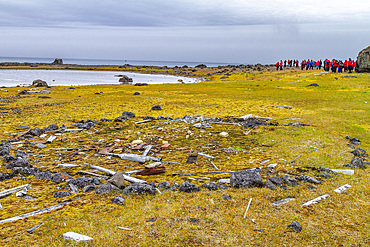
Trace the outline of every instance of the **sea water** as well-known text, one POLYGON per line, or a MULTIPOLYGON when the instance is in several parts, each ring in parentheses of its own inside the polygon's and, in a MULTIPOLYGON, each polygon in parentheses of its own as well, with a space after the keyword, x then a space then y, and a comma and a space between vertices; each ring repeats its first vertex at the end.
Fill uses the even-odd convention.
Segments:
POLYGON ((195 83, 201 80, 198 78, 194 78, 177 76, 152 74, 145 74, 117 71, 92 71, 70 70, 0 70, 0 87, 5 86, 5 87, 26 86, 31 85, 34 80, 39 79, 46 81, 49 86, 79 86, 86 85, 109 84, 120 84, 118 75, 125 75, 133 79, 133 84, 138 83, 158 84, 173 83, 178 83, 182 82, 187 83, 195 83))

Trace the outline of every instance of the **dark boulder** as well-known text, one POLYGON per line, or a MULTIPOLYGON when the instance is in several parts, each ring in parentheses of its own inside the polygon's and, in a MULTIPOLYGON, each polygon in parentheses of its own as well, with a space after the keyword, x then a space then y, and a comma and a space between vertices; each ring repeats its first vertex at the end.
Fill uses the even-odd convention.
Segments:
POLYGON ((321 181, 318 180, 309 176, 303 174, 301 175, 297 178, 297 179, 302 182, 307 182, 317 184, 321 184, 321 181))
POLYGON ((297 233, 301 232, 302 228, 302 227, 298 221, 296 221, 292 222, 289 226, 288 224, 287 228, 293 228, 293 230, 297 233))
POLYGON ((110 193, 113 189, 112 184, 111 184, 107 182, 102 184, 96 189, 95 193, 97 194, 108 193, 110 193))
POLYGON ((43 180, 48 180, 52 179, 53 174, 51 172, 47 171, 43 172, 40 172, 36 174, 36 179, 43 180))
POLYGON ((285 184, 291 186, 295 186, 299 185, 298 181, 294 178, 290 177, 286 175, 284 175, 283 178, 282 178, 285 184))
POLYGON ((151 110, 162 110, 162 109, 160 105, 156 105, 152 107, 151 110))
POLYGON ((123 197, 119 196, 115 196, 117 197, 112 198, 112 203, 118 204, 118 205, 122 206, 124 205, 124 201, 125 201, 123 197))
POLYGON ((6 167, 8 169, 13 169, 15 167, 24 167, 31 168, 31 166, 26 158, 17 157, 17 158, 11 161, 6 167))
POLYGON ((161 181, 158 185, 158 188, 161 189, 169 189, 171 186, 169 182, 168 181, 164 181, 162 183, 161 181))
POLYGON ((192 183, 188 182, 184 182, 180 185, 179 189, 180 191, 188 193, 195 192, 197 192, 201 190, 198 186, 192 183))
POLYGON ((96 186, 92 185, 88 185, 86 186, 82 189, 84 193, 91 192, 89 191, 94 191, 96 188, 96 186))
POLYGON ((320 86, 316 83, 313 83, 306 86, 307 87, 316 87, 320 86))
POLYGON ((42 130, 44 130, 44 132, 47 131, 55 131, 59 129, 58 125, 54 124, 52 124, 50 125, 42 130))
POLYGON ((67 183, 67 185, 72 184, 76 186, 81 189, 87 186, 88 185, 100 185, 102 183, 98 178, 94 177, 90 178, 78 178, 70 180, 67 183))
POLYGON ((11 154, 10 153, 10 149, 7 147, 4 147, 0 148, 0 156, 3 156, 11 154))
POLYGON ((47 82, 39 79, 36 80, 34 80, 32 84, 32 86, 37 87, 48 87, 48 84, 46 83, 47 82))
POLYGON ((278 185, 279 186, 283 184, 283 180, 279 177, 276 176, 268 178, 268 181, 272 182, 274 185, 278 185))
POLYGON ((55 65, 63 65, 63 60, 59 58, 56 58, 53 62, 52 64, 55 65))
POLYGON ((211 190, 217 190, 218 188, 217 184, 213 182, 208 182, 210 183, 204 183, 201 187, 201 188, 205 188, 211 190))
POLYGON ((0 173, 0 181, 3 181, 4 180, 13 178, 15 175, 11 173, 0 173))
POLYGON ((362 158, 356 156, 351 160, 351 164, 354 168, 355 167, 363 169, 366 167, 364 166, 362 158))
POLYGON ((122 83, 120 84, 131 84, 133 81, 133 79, 125 75, 121 75, 119 81, 120 82, 122 83))
POLYGON ((20 167, 14 167, 12 173, 15 174, 20 174, 24 176, 32 176, 37 174, 38 172, 39 174, 39 169, 37 168, 20 167))
POLYGON ((131 112, 123 112, 121 116, 117 117, 114 121, 115 122, 120 122, 133 118, 135 118, 135 114, 131 112))
POLYGON ((276 190, 276 187, 274 183, 272 182, 270 181, 272 180, 267 180, 265 184, 265 187, 268 188, 272 190, 276 190))
POLYGON ((55 193, 54 196, 55 198, 59 198, 66 197, 72 195, 72 193, 65 191, 59 191, 55 193))
POLYGON ((122 193, 126 195, 131 195, 150 194, 156 194, 157 192, 157 190, 152 186, 148 184, 144 183, 132 183, 124 189, 122 193))
POLYGON ((357 59, 358 72, 364 72, 369 73, 370 71, 370 46, 368 46, 368 47, 359 52, 357 59))
POLYGON ((240 188, 257 187, 261 187, 263 186, 263 182, 259 173, 248 171, 239 171, 241 172, 236 172, 231 175, 230 180, 230 184, 235 188, 240 188))
POLYGON ((60 173, 55 173, 52 177, 52 182, 59 184, 60 183, 70 179, 74 179, 71 176, 64 172, 58 172, 60 173))

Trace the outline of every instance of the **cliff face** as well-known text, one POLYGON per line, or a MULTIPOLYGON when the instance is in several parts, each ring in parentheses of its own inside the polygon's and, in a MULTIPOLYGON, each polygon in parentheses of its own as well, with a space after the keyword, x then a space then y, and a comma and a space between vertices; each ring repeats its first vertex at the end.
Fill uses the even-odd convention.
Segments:
POLYGON ((368 46, 368 47, 362 50, 358 55, 357 60, 357 64, 359 72, 370 72, 370 46, 368 46))

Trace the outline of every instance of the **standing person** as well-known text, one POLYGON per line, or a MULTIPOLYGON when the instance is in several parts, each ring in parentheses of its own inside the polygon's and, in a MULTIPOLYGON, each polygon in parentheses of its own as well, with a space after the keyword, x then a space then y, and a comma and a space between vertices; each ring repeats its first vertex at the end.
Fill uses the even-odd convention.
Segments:
POLYGON ((320 60, 316 61, 316 68, 318 71, 319 67, 319 61, 320 60))
POLYGON ((278 72, 279 68, 279 60, 276 64, 276 69, 278 72))
POLYGON ((353 63, 350 57, 347 64, 348 69, 348 73, 352 73, 353 65, 353 63))
POLYGON ((284 69, 286 66, 287 62, 288 61, 284 60, 284 69))
POLYGON ((346 72, 348 68, 348 62, 349 61, 345 60, 344 65, 344 72, 346 72))
POLYGON ((340 60, 339 61, 338 73, 342 73, 344 67, 344 63, 340 60))
POLYGON ((304 59, 301 63, 301 68, 302 72, 303 70, 306 65, 306 61, 304 59))
POLYGON ((310 65, 310 69, 313 70, 314 62, 311 58, 310 65))
POLYGON ((280 70, 283 70, 283 63, 281 59, 279 65, 280 66, 280 70))
POLYGON ((357 64, 355 60, 353 60, 353 68, 356 73, 357 71, 357 64))
POLYGON ((320 58, 319 63, 319 70, 321 70, 322 64, 322 60, 320 58))
POLYGON ((299 61, 299 60, 296 60, 296 66, 298 69, 299 61))
POLYGON ((306 62, 306 70, 308 70, 310 66, 310 62, 309 58, 306 62))

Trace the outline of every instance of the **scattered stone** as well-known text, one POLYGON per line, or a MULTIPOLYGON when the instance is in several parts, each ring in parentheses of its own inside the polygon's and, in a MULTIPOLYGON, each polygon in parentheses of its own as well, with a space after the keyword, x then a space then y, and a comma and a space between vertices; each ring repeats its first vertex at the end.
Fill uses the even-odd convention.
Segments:
POLYGON ((226 132, 221 132, 219 135, 222 137, 227 137, 230 135, 226 132))
POLYGON ((239 188, 256 187, 261 187, 263 186, 263 182, 259 173, 248 171, 239 171, 241 172, 236 172, 231 175, 230 180, 231 185, 235 188, 239 188))
POLYGON ((16 157, 24 158, 27 158, 29 156, 25 151, 19 150, 18 152, 17 150, 16 157))
POLYGON ((298 181, 294 178, 290 177, 286 175, 284 175, 282 179, 283 179, 284 183, 289 186, 295 186, 299 185, 298 181))
POLYGON ((152 186, 148 184, 144 183, 132 183, 124 189, 122 193, 126 195, 130 195, 149 194, 156 194, 157 192, 157 190, 152 186))
POLYGON ((181 187, 180 186, 179 184, 175 182, 171 187, 170 190, 172 191, 177 190, 181 187))
POLYGON ((197 192, 201 190, 198 186, 192 183, 188 182, 184 182, 180 185, 179 189, 180 191, 188 193, 195 192, 197 192))
POLYGON ((217 184, 213 182, 208 182, 210 183, 205 183, 200 187, 202 188, 206 188, 210 190, 217 190, 218 188, 217 184))
POLYGON ((112 203, 113 203, 123 206, 124 205, 124 201, 125 201, 123 197, 119 196, 115 196, 117 197, 112 198, 112 203))
POLYGON ((265 188, 266 187, 272 190, 276 190, 276 188, 275 184, 270 181, 272 180, 267 180, 265 184, 265 188))
POLYGON ((13 173, 14 174, 20 174, 24 176, 31 176, 35 175, 40 172, 38 168, 19 167, 15 167, 14 166, 12 174, 13 173))
POLYGON ((58 172, 60 173, 55 173, 52 177, 52 182, 59 184, 60 183, 70 179, 74 179, 71 176, 64 172, 58 172))
POLYGON ((122 122, 129 119, 134 118, 135 118, 135 114, 131 112, 123 112, 121 116, 117 117, 114 121, 115 122, 122 122))
POLYGON ((116 186, 120 189, 123 189, 125 186, 125 181, 123 175, 123 173, 119 171, 117 172, 108 180, 106 181, 116 186))
POLYGON ((72 232, 68 232, 63 234, 63 238, 67 240, 73 240, 77 242, 90 242, 94 239, 92 238, 87 236, 72 232))
POLYGON ((51 172, 47 171, 43 172, 40 172, 36 174, 36 179, 43 180, 48 180, 52 179, 53 174, 51 172))
POLYGON ((17 158, 9 155, 4 155, 4 162, 7 163, 8 163, 14 160, 17 160, 17 158))
POLYGON ((190 156, 189 156, 186 163, 189 164, 196 164, 197 162, 197 160, 198 156, 196 155, 192 155, 190 156))
POLYGON ((218 183, 219 190, 220 189, 224 189, 222 190, 228 189, 228 185, 227 185, 223 183, 218 183))
POLYGON ((95 193, 97 194, 106 193, 110 193, 112 190, 113 189, 112 184, 109 183, 109 182, 105 182, 107 183, 104 183, 100 185, 99 186, 96 190, 95 193))
POLYGON ((65 191, 59 191, 55 193, 54 196, 55 198, 59 198, 66 197, 72 195, 72 193, 65 191))
POLYGON ((160 105, 156 105, 152 107, 151 110, 162 110, 162 109, 160 105))
POLYGON ((308 182, 316 184, 321 184, 321 181, 318 180, 309 176, 303 174, 299 176, 298 179, 299 181, 304 182, 308 182))
POLYGON ((82 189, 84 193, 91 192, 89 191, 93 191, 97 188, 93 185, 88 185, 86 186, 82 189))
POLYGON ((10 173, 0 173, 0 181, 3 181, 4 180, 13 178, 15 175, 16 174, 10 173))
POLYGON ((351 138, 353 139, 350 139, 351 144, 356 145, 361 145, 361 141, 360 140, 356 138, 351 138))
POLYGON ((139 92, 135 92, 134 95, 140 95, 140 93, 139 92))
POLYGON ((125 75, 121 75, 119 81, 120 82, 122 83, 120 84, 131 84, 133 81, 133 79, 125 75))
POLYGON ((279 185, 277 186, 283 185, 283 180, 279 177, 276 176, 268 178, 268 181, 272 182, 274 185, 279 185))
POLYGON ((10 151, 8 147, 2 147, 0 150, 0 156, 3 156, 11 154, 10 153, 10 151))
POLYGON ((365 166, 364 166, 362 158, 356 156, 355 155, 351 161, 351 165, 353 165, 353 166, 358 168, 365 169, 365 166))
POLYGON ((47 82, 39 79, 36 79, 38 80, 35 80, 32 82, 32 86, 37 87, 48 87, 48 84, 46 83, 47 82))
POLYGON ((221 198, 225 200, 229 200, 232 198, 230 196, 225 194, 226 195, 222 195, 221 198))
POLYGON ((288 224, 287 228, 293 228, 293 230, 297 233, 301 232, 302 228, 302 227, 298 221, 296 221, 292 222, 289 226, 288 224))
MULTIPOLYGON (((31 166, 26 158, 17 157, 17 158, 11 161, 6 167, 8 169, 13 169, 15 167, 24 167, 31 168, 31 166)), ((5 161, 5 156, 4 159, 5 161)))
POLYGON ((169 189, 171 186, 169 182, 168 181, 164 181, 162 183, 161 181, 158 185, 158 188, 161 189, 169 189))
POLYGON ((320 86, 316 83, 313 83, 305 87, 313 87, 311 86, 316 87, 320 86))

